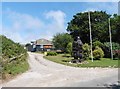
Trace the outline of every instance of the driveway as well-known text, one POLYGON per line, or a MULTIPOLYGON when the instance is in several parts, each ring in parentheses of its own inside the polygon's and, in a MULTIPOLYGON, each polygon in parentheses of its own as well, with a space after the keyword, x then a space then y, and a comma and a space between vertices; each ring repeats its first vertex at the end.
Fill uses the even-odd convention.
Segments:
POLYGON ((29 56, 28 60, 30 67, 30 69, 26 72, 18 76, 10 81, 1 85, 4 87, 79 87, 89 87, 104 86, 112 84, 117 84, 118 78, 118 69, 116 68, 79 68, 71 67, 55 63, 48 60, 44 59, 42 54, 32 53, 28 52, 29 56))

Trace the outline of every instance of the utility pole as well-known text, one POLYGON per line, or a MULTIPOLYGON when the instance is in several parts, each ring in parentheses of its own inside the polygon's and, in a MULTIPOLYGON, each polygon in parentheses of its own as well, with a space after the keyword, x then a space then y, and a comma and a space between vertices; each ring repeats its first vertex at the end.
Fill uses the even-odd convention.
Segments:
POLYGON ((111 32, 110 19, 109 17, 109 31, 110 41, 111 53, 111 58, 113 61, 113 56, 112 47, 112 43, 111 32))
POLYGON ((88 13, 89 20, 89 24, 90 34, 90 43, 91 47, 90 45, 91 49, 91 55, 92 61, 93 63, 93 58, 92 45, 92 36, 91 31, 91 27, 90 14, 90 10, 88 13))

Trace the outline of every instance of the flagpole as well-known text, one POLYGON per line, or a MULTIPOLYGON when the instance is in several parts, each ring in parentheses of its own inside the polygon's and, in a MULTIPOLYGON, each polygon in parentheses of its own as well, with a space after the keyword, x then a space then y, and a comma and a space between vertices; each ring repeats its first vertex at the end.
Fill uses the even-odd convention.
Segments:
POLYGON ((90 34, 90 41, 91 53, 92 62, 93 62, 93 58, 92 47, 92 36, 91 31, 91 27, 90 14, 90 10, 88 13, 89 20, 89 24, 90 34))
POLYGON ((110 41, 111 53, 111 58, 113 61, 113 56, 112 47, 112 43, 111 32, 110 19, 109 17, 109 31, 110 41))

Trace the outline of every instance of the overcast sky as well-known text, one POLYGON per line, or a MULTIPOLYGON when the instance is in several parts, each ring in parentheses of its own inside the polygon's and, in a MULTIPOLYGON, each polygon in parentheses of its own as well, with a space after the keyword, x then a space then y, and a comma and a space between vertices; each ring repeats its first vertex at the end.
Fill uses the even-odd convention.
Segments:
POLYGON ((100 10, 105 11, 109 14, 117 14, 118 12, 118 6, 117 2, 73 2, 75 3, 67 2, 48 2, 36 2, 32 3, 28 2, 7 2, 3 2, 2 5, 2 23, 0 23, 0 28, 2 25, 2 30, 0 30, 0 34, 2 34, 15 41, 16 42, 25 43, 36 40, 41 38, 45 38, 49 40, 51 40, 54 34, 61 32, 66 32, 67 23, 72 19, 73 15, 74 15, 79 12, 84 12, 89 10, 96 11, 94 10, 102 11, 100 10))

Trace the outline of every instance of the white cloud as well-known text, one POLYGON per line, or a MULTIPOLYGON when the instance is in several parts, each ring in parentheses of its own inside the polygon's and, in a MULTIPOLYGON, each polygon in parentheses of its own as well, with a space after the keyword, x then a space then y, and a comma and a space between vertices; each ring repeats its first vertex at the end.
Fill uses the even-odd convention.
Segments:
POLYGON ((45 14, 45 15, 48 20, 52 19, 52 20, 51 24, 48 24, 47 28, 49 28, 51 30, 57 31, 55 30, 60 31, 64 31, 65 29, 64 22, 65 24, 65 18, 66 16, 64 12, 57 10, 59 11, 50 11, 45 14))
POLYGON ((7 26, 5 23, 6 22, 4 22, 2 30, 3 30, 2 34, 3 34, 9 38, 16 42, 25 43, 35 40, 42 38, 50 39, 51 40, 54 34, 58 33, 56 32, 61 32, 65 31, 65 26, 64 24, 65 20, 65 16, 66 16, 64 12, 60 11, 50 11, 46 13, 44 17, 45 17, 46 21, 42 21, 41 18, 35 17, 31 15, 23 13, 20 13, 12 11, 8 10, 10 11, 5 12, 6 16, 4 16, 5 20, 7 20, 11 23, 10 24, 9 26, 7 22, 7 26), (45 23, 48 22, 50 23, 45 23))
POLYGON ((23 14, 11 11, 9 11, 8 14, 8 19, 9 19, 14 23, 12 24, 13 26, 12 25, 13 29, 23 29, 24 31, 24 29, 27 30, 34 29, 35 30, 42 27, 43 25, 42 21, 38 18, 36 17, 34 17, 28 14, 23 14), (23 27, 24 28, 22 28, 22 27, 23 27))

